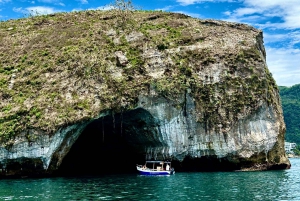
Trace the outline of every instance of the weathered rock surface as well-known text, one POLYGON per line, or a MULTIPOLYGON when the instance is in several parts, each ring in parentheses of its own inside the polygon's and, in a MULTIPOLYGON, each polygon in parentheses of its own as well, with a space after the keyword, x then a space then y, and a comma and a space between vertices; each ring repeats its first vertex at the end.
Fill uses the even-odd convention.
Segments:
POLYGON ((262 32, 246 25, 210 20, 198 20, 183 15, 157 12, 153 18, 154 13, 140 12, 133 14, 136 26, 120 30, 113 18, 102 17, 110 13, 95 11, 88 11, 74 14, 60 14, 0 23, 1 77, 1 130, 0 165, 2 175, 41 175, 54 173, 62 167, 66 171, 74 164, 81 168, 88 166, 102 169, 90 161, 112 158, 126 163, 126 155, 132 155, 132 160, 126 165, 134 167, 135 163, 148 159, 166 159, 174 161, 175 166, 184 170, 254 170, 279 169, 289 168, 290 164, 285 154, 284 147, 285 126, 277 86, 268 70, 266 63, 262 32), (55 36, 52 29, 59 30, 58 42, 51 41, 55 36), (73 26, 79 19, 83 21, 79 26, 73 26), (7 29, 16 26, 16 30, 7 29), (13 44, 14 48, 8 49, 13 44))

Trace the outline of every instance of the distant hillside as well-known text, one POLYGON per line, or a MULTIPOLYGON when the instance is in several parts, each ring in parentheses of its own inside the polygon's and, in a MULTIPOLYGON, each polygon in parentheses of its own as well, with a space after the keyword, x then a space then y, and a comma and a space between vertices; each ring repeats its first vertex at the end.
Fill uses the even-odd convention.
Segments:
POLYGON ((286 123, 286 135, 285 139, 288 141, 293 142, 297 142, 295 143, 300 144, 300 84, 298 84, 291 87, 287 87, 281 86, 279 87, 283 110, 285 123, 286 123))

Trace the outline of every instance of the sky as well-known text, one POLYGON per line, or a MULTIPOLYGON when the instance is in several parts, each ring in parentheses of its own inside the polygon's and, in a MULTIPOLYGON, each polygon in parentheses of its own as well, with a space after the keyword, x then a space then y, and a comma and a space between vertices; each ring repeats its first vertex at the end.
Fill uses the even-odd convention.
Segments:
MULTIPOLYGON (((132 0, 132 2, 138 9, 147 10, 161 10, 171 12, 183 13, 196 18, 207 19, 215 19, 248 24, 262 30, 264 34, 264 43, 267 54, 267 64, 269 69, 279 86, 291 86, 300 83, 300 0, 151 0, 132 0)), ((114 0, 27 0, 0 0, 0 21, 22 18, 32 15, 39 14, 48 14, 58 12, 68 12, 95 9, 107 9, 114 0)))

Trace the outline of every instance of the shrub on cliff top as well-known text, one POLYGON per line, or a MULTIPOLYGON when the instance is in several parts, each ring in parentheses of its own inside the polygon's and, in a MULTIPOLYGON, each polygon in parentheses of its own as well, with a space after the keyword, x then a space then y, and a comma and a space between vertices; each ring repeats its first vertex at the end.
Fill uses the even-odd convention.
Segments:
POLYGON ((112 8, 109 12, 111 12, 113 16, 115 16, 117 19, 117 24, 115 25, 119 26, 124 29, 128 23, 128 22, 132 20, 133 11, 137 10, 136 9, 131 0, 125 1, 127 0, 116 0, 110 4, 109 7, 112 8))

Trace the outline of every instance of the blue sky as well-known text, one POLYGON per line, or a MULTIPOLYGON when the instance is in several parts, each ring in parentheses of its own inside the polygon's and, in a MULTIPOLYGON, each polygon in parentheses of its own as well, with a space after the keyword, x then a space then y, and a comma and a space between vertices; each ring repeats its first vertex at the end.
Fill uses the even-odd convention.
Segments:
MULTIPOLYGON (((184 13, 193 17, 205 19, 217 19, 235 22, 246 23, 251 25, 264 31, 264 40, 267 53, 267 64, 275 79, 278 85, 283 86, 290 86, 300 83, 300 0, 151 0, 133 0, 133 4, 139 8, 145 10, 162 10, 172 12, 177 12, 184 13)), ((71 1, 67 0, 0 0, 0 21, 25 17, 30 13, 48 14, 58 12, 66 12, 93 9, 106 9, 113 0, 75 0, 71 1)))

